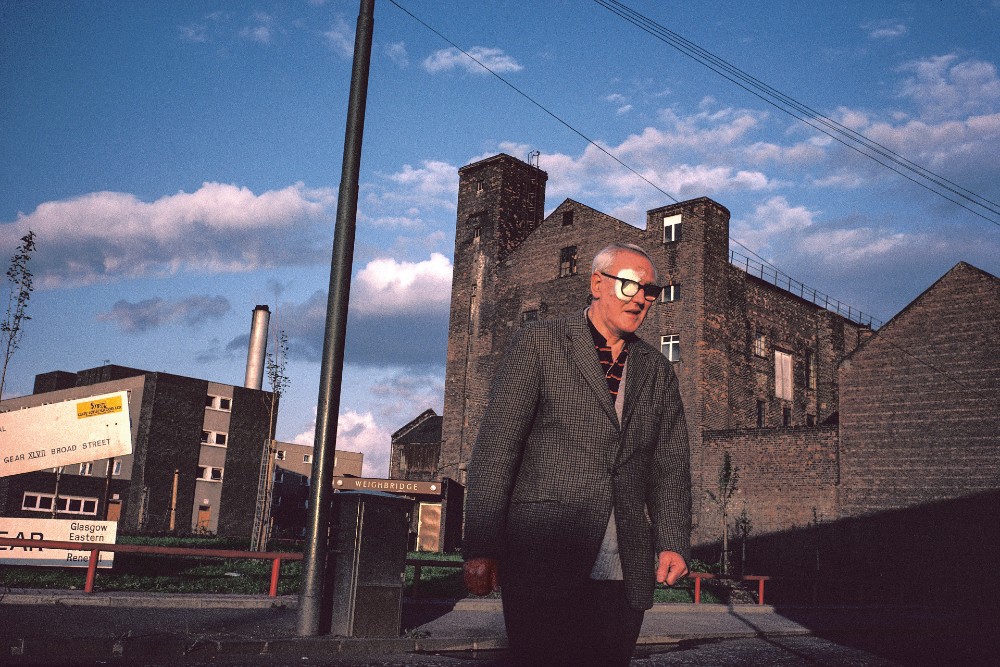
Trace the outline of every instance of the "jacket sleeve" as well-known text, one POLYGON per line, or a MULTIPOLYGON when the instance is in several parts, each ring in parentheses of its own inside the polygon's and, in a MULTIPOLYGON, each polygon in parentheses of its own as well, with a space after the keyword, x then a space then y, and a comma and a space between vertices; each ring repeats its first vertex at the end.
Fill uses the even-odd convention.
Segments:
POLYGON ((486 557, 498 558, 510 499, 525 444, 534 420, 540 389, 538 348, 536 342, 538 329, 530 325, 519 330, 505 356, 494 379, 487 405, 480 424, 468 471, 463 550, 465 558, 486 557))
POLYGON ((654 453, 647 502, 654 530, 654 547, 657 554, 663 551, 673 551, 690 560, 691 506, 691 480, 688 435, 677 377, 671 368, 664 362, 666 372, 664 407, 657 444, 654 453))

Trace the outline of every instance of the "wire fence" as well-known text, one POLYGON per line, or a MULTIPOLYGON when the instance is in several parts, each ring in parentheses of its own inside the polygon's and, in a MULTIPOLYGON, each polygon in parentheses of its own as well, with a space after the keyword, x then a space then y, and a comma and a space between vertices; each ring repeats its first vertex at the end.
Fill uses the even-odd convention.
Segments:
POLYGON ((729 260, 731 264, 751 275, 787 291, 792 294, 839 315, 852 322, 875 329, 880 328, 883 322, 845 303, 798 281, 770 266, 730 249, 729 254, 729 260))

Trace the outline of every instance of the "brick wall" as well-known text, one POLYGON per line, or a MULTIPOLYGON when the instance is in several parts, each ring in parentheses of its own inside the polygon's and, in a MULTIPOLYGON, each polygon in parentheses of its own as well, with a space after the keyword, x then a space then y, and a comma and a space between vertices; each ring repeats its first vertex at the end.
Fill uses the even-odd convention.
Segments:
MULTIPOLYGON (((718 479, 725 451, 730 454, 732 465, 739 468, 738 490, 731 503, 729 516, 734 517, 745 508, 752 522, 754 534, 770 533, 833 519, 836 515, 837 454, 838 436, 836 427, 799 428, 776 428, 705 432, 702 439, 703 461, 708 482, 707 487, 718 495, 718 479)), ((710 542, 722 539, 718 505, 708 501, 700 528, 700 542, 710 542)))
MULTIPOLYGON (((269 392, 235 386, 233 390, 233 399, 225 461, 224 479, 219 514, 218 533, 222 535, 239 536, 251 535, 254 520, 258 487, 265 442, 274 437, 268 426, 270 417, 271 397, 269 392)), ((277 415, 277 401, 274 407, 277 415)))
POLYGON ((841 514, 851 517, 1000 489, 1000 279, 961 262, 895 317, 845 363, 840 372, 842 473, 841 514))

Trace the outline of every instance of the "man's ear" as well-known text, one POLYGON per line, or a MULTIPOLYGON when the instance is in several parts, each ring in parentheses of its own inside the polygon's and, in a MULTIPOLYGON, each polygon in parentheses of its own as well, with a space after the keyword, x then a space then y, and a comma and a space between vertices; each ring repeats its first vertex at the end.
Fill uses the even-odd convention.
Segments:
POLYGON ((602 277, 599 272, 594 272, 591 274, 590 287, 590 296, 591 300, 596 300, 600 298, 600 284, 602 277))

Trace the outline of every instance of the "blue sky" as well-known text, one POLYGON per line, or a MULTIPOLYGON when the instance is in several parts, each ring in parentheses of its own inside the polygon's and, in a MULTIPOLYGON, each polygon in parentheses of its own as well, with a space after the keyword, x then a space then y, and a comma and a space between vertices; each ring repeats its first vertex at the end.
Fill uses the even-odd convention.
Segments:
MULTIPOLYGON (((0 257, 8 258, 27 229, 36 231, 35 282, 24 339, 11 364, 5 396, 30 393, 35 373, 113 363, 241 384, 251 312, 256 303, 271 305, 274 326, 289 334, 291 386, 281 408, 278 438, 311 442, 357 1, 119 3, 0 0, 0 257)), ((590 0, 399 2, 677 200, 710 196, 732 211, 731 236, 796 279, 886 321, 960 260, 1000 275, 1000 215, 985 220, 858 155, 720 77, 590 0)), ((339 446, 365 452, 368 475, 386 475, 390 434, 429 406, 441 413, 458 167, 501 151, 523 159, 534 149, 548 174, 547 211, 569 197, 640 226, 646 210, 672 202, 472 62, 390 2, 377 0, 339 446)), ((960 2, 760 2, 672 3, 632 0, 629 6, 802 103, 994 203, 1000 201, 1000 44, 1000 3, 990 0, 960 2)))

